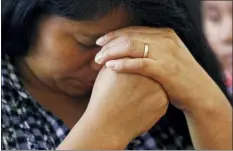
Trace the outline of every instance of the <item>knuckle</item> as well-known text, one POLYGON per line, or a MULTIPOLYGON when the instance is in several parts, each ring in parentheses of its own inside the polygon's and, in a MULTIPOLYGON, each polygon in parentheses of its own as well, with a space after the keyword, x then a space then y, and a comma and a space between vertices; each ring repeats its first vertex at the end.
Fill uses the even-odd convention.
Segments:
POLYGON ((145 70, 147 68, 147 64, 145 59, 140 59, 139 62, 139 68, 143 70, 145 70))
POLYGON ((128 28, 130 33, 135 33, 133 32, 137 29, 134 27, 130 27, 128 28))
POLYGON ((121 70, 122 69, 126 66, 126 62, 127 61, 123 60, 121 61, 117 64, 117 68, 121 70))
POLYGON ((163 38, 167 46, 171 46, 169 45, 173 44, 173 41, 169 36, 168 38, 167 36, 163 38))
POLYGON ((175 42, 173 38, 169 37, 165 37, 165 38, 167 45, 172 46, 176 45, 175 44, 175 42))
POLYGON ((164 28, 163 30, 167 33, 172 34, 176 33, 175 32, 172 28, 164 28))
POLYGON ((174 30, 172 28, 168 28, 166 29, 168 33, 174 33, 174 30))
POLYGON ((164 28, 163 31, 168 34, 166 35, 171 38, 175 38, 177 34, 176 33, 172 28, 164 28))
POLYGON ((130 51, 135 51, 136 47, 135 49, 135 42, 132 37, 133 35, 134 34, 129 34, 128 37, 128 39, 126 43, 127 43, 128 49, 130 51))

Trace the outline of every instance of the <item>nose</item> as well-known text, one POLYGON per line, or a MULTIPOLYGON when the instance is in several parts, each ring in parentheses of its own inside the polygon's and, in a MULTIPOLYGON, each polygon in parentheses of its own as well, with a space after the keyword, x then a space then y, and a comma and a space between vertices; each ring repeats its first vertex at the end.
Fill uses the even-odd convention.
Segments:
POLYGON ((232 18, 225 18, 222 24, 220 35, 220 37, 221 41, 225 43, 226 44, 232 44, 232 18))

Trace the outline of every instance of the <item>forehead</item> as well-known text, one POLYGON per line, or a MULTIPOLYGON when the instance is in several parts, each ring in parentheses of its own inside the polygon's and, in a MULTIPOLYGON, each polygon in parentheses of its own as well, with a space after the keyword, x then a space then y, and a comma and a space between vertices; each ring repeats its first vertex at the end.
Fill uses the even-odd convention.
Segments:
POLYGON ((66 31, 78 34, 79 35, 89 36, 93 37, 97 37, 97 38, 111 31, 137 24, 133 21, 133 17, 132 14, 128 13, 126 10, 119 8, 107 14, 99 19, 93 20, 82 21, 70 20, 64 18, 56 17, 52 17, 47 21, 47 25, 52 26, 54 26, 54 28, 59 28, 60 31, 66 31))
POLYGON ((224 1, 212 0, 210 1, 203 1, 205 7, 210 8, 217 8, 225 10, 230 10, 228 9, 232 10, 232 1, 228 1, 226 0, 224 1))
POLYGON ((122 9, 118 9, 120 10, 116 10, 107 14, 103 17, 98 20, 91 21, 77 22, 77 24, 81 30, 79 30, 80 33, 88 35, 92 35, 101 36, 111 31, 126 27, 131 25, 135 23, 133 23, 131 14, 122 9))

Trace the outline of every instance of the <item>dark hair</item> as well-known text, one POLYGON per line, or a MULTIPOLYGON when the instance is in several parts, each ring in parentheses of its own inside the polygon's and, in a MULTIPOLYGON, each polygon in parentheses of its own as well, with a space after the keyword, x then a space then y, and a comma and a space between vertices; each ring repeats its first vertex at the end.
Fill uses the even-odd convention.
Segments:
MULTIPOLYGON (((218 85, 227 97, 227 92, 223 80, 220 67, 214 54, 208 46, 206 41, 202 32, 200 14, 200 2, 197 0, 2 0, 2 49, 3 54, 7 54, 11 57, 22 56, 26 55, 29 46, 36 32, 36 27, 43 16, 50 15, 56 15, 68 18, 74 20, 88 20, 101 18, 101 17, 115 8, 122 6, 136 17, 141 20, 144 26, 159 27, 168 27, 174 29, 187 46, 194 57, 197 61, 206 71, 218 85)), ((185 119, 181 111, 178 110, 171 106, 166 116, 177 129, 190 140, 185 119)))

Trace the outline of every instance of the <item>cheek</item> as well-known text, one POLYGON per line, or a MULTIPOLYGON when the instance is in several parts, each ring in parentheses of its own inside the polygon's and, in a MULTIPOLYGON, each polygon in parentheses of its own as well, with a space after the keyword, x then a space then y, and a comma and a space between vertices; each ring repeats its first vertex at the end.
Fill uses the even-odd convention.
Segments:
POLYGON ((217 36, 219 32, 219 26, 215 24, 210 21, 205 21, 205 33, 208 39, 216 39, 217 36))
POLYGON ((41 45, 40 49, 38 49, 38 52, 29 57, 29 65, 32 66, 33 70, 40 76, 51 78, 60 78, 68 75, 78 71, 78 70, 84 66, 88 65, 89 61, 90 63, 94 57, 94 54, 88 51, 82 51, 78 49, 74 43, 65 41, 67 42, 54 43, 52 42, 45 45, 41 45))
POLYGON ((208 42, 214 51, 217 53, 216 50, 217 52, 217 46, 218 46, 220 41, 219 38, 219 32, 222 32, 218 30, 220 30, 220 26, 211 22, 212 21, 205 21, 204 29, 205 35, 208 41, 208 42))

